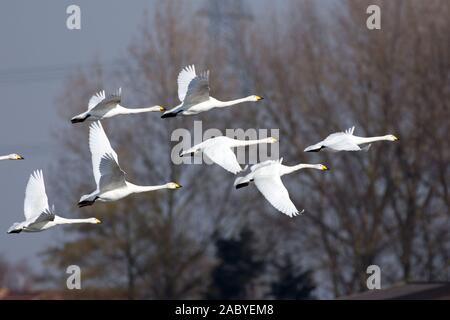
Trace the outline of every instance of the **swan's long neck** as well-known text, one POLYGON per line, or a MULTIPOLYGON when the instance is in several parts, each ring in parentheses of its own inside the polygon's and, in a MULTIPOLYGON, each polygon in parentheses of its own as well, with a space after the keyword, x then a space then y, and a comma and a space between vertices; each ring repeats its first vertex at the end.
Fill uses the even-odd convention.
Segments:
POLYGON ((355 142, 358 144, 364 144, 371 143, 377 141, 390 140, 389 137, 390 136, 384 136, 366 137, 362 137, 354 136, 355 142))
POLYGON ((238 146, 245 146, 258 144, 265 143, 273 143, 274 141, 274 139, 272 138, 263 138, 265 139, 251 140, 236 140, 235 145, 238 146))
POLYGON ((89 223, 93 223, 91 218, 85 219, 69 219, 56 216, 54 220, 54 223, 57 224, 74 224, 89 223))
POLYGON ((247 97, 233 100, 225 101, 216 100, 217 107, 225 107, 234 105, 245 102, 252 101, 253 101, 251 97, 247 97))
POLYGON ((163 189, 165 189, 169 187, 165 184, 166 185, 147 186, 143 186, 135 185, 131 183, 128 182, 127 184, 130 189, 133 193, 140 193, 153 191, 163 189))
POLYGON ((282 165, 281 174, 282 175, 289 174, 299 170, 307 168, 316 169, 321 169, 321 165, 311 164, 299 164, 292 166, 288 166, 282 165))
POLYGON ((0 160, 8 160, 9 158, 9 156, 0 156, 0 160))
POLYGON ((150 112, 158 112, 162 111, 161 107, 159 106, 148 107, 142 108, 128 108, 121 106, 120 105, 119 113, 122 114, 136 114, 150 112))

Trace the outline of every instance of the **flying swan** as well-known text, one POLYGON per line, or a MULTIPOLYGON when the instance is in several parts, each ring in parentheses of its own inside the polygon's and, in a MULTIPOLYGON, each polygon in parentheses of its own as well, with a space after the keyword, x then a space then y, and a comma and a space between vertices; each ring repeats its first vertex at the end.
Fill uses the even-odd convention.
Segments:
POLYGON ((329 135, 326 139, 316 144, 310 146, 305 149, 304 152, 318 152, 323 149, 331 151, 360 151, 362 150, 367 151, 370 147, 372 142, 385 140, 388 141, 395 141, 399 139, 391 134, 383 136, 368 137, 364 137, 354 136, 353 133, 355 128, 354 126, 342 132, 334 133, 329 135), (367 145, 361 148, 359 145, 363 145, 365 144, 367 145))
POLYGON ((204 141, 180 153, 180 157, 187 155, 193 155, 199 152, 203 152, 209 159, 231 173, 236 174, 242 170, 241 166, 240 166, 234 153, 231 148, 235 147, 252 145, 266 143, 276 143, 278 140, 272 137, 256 140, 238 140, 223 136, 218 136, 204 141))
POLYGON ((16 154, 8 154, 10 155, 0 156, 0 160, 21 160, 25 159, 20 155, 16 154))
POLYGON ((135 185, 125 180, 125 172, 120 168, 117 154, 112 148, 100 122, 98 121, 90 124, 89 145, 92 157, 93 172, 97 188, 94 192, 82 196, 78 204, 79 207, 93 205, 95 201, 109 202, 118 200, 126 197, 131 194, 152 191, 160 189, 176 189, 182 187, 178 183, 172 182, 163 185, 153 186, 141 186, 135 185))
POLYGON ((304 209, 300 213, 290 199, 288 191, 282 182, 281 177, 284 175, 289 174, 301 169, 309 168, 321 170, 328 170, 327 166, 320 164, 300 164, 293 166, 287 166, 282 164, 283 158, 276 160, 268 160, 251 166, 250 173, 245 176, 239 177, 235 180, 234 185, 236 189, 248 186, 252 182, 254 182, 257 188, 269 202, 274 207, 281 212, 291 217, 303 213, 304 209))
POLYGON ((87 120, 95 121, 113 117, 119 115, 133 114, 149 112, 162 112, 166 109, 160 106, 156 106, 144 108, 127 108, 120 105, 121 101, 121 87, 116 92, 106 97, 104 90, 97 93, 93 95, 90 99, 88 103, 88 110, 72 118, 71 121, 73 123, 78 123, 83 122, 87 120))
POLYGON ((95 218, 79 219, 68 219, 55 215, 54 207, 50 208, 48 204, 48 200, 45 188, 44 177, 41 170, 36 170, 30 177, 26 188, 24 206, 25 221, 18 223, 14 223, 12 227, 9 228, 8 233, 33 232, 39 232, 58 225, 83 223, 98 224, 102 222, 95 218))
POLYGON ((202 72, 201 74, 197 75, 195 69, 195 65, 185 67, 179 74, 177 79, 178 85, 178 96, 181 103, 177 106, 165 112, 161 118, 175 117, 179 114, 184 115, 193 115, 210 110, 214 108, 220 108, 234 105, 245 102, 255 102, 263 99, 261 96, 253 95, 244 98, 228 101, 220 101, 214 98, 209 95, 209 71, 202 72))

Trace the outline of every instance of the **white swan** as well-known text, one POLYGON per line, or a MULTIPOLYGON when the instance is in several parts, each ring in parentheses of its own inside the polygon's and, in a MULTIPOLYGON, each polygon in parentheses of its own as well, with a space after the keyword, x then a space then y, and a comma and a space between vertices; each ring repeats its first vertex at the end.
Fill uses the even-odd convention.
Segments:
POLYGON ((24 160, 24 159, 21 155, 15 154, 8 154, 10 155, 0 156, 0 160, 24 160))
POLYGON ((331 151, 360 151, 362 150, 367 151, 370 147, 371 142, 386 140, 387 141, 395 141, 399 139, 392 134, 381 136, 369 137, 365 137, 353 136, 354 126, 342 132, 334 133, 329 135, 326 139, 316 144, 310 146, 305 149, 304 152, 317 152, 323 149, 331 151), (363 144, 368 144, 362 148, 358 146, 363 144))
POLYGON ((92 159, 93 172, 97 188, 95 191, 87 195, 83 195, 78 203, 79 207, 92 205, 96 200, 106 202, 115 201, 124 198, 131 194, 152 191, 160 189, 176 189, 182 187, 177 183, 171 182, 163 185, 153 186, 141 186, 135 185, 125 180, 125 172, 120 168, 117 154, 112 148, 100 122, 98 121, 90 125, 89 143, 92 159))
POLYGON ((88 106, 88 110, 72 118, 71 121, 73 123, 78 123, 83 122, 87 120, 95 121, 113 117, 119 115, 133 114, 149 112, 162 112, 166 109, 160 106, 156 106, 144 108, 126 108, 120 105, 121 101, 121 87, 115 93, 106 97, 104 90, 97 93, 92 96, 89 101, 88 106))
POLYGON ((231 173, 235 174, 243 170, 242 169, 237 160, 236 156, 231 148, 235 147, 266 143, 274 143, 278 141, 273 137, 257 140, 238 140, 223 136, 218 136, 204 141, 180 153, 181 157, 188 154, 193 155, 201 151, 212 161, 231 173))
POLYGON ((98 224, 102 222, 95 218, 79 219, 68 219, 55 215, 54 207, 50 208, 48 204, 48 200, 46 192, 43 174, 41 170, 36 170, 30 177, 26 189, 24 207, 25 221, 18 223, 14 223, 12 227, 9 228, 8 233, 33 232, 37 232, 45 230, 58 225, 83 223, 98 224))
POLYGON ((301 214, 304 210, 300 213, 290 199, 288 191, 282 183, 281 176, 294 172, 301 169, 310 168, 321 170, 328 170, 327 166, 320 164, 300 164, 293 166, 288 166, 282 165, 283 158, 277 161, 271 160, 262 162, 251 167, 251 172, 245 176, 237 178, 234 183, 235 188, 238 189, 249 185, 250 182, 254 182, 257 188, 269 202, 274 207, 281 212, 291 217, 301 214))
POLYGON ((178 74, 178 96, 181 104, 165 112, 162 116, 162 118, 176 117, 178 114, 185 115, 193 115, 216 108, 226 107, 245 102, 255 102, 263 99, 261 96, 253 95, 244 98, 228 101, 220 101, 214 98, 209 95, 209 70, 198 75, 196 73, 194 64, 185 68, 178 74))

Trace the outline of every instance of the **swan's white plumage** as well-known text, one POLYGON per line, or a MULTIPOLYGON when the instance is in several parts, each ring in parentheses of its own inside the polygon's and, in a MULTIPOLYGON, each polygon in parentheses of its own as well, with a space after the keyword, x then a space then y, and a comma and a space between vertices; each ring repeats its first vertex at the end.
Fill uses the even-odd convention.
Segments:
POLYGON ((120 168, 117 154, 113 149, 107 136, 100 122, 96 121, 90 125, 89 144, 91 154, 94 178, 96 183, 96 190, 91 193, 82 196, 78 204, 80 207, 94 204, 96 200, 109 202, 121 199, 131 194, 136 193, 145 192, 162 189, 176 189, 181 187, 178 183, 171 182, 164 185, 152 186, 141 186, 135 185, 125 180, 125 172, 120 168))
POLYGON ((94 176, 97 187, 101 186, 100 185, 100 180, 101 176, 100 165, 103 157, 109 154, 113 157, 118 167, 119 165, 118 156, 111 146, 110 142, 100 122, 96 121, 90 125, 89 142, 89 147, 90 147, 92 163, 94 176))
POLYGON ((88 110, 90 111, 94 109, 112 109, 118 105, 121 101, 121 88, 118 88, 115 92, 107 97, 106 96, 105 91, 103 90, 93 95, 90 99, 88 103, 88 110))
POLYGON ((355 128, 354 126, 342 132, 339 132, 331 134, 326 138, 322 141, 308 147, 303 151, 308 152, 315 152, 319 151, 324 148, 330 151, 362 151, 360 150, 368 151, 370 147, 370 143, 377 141, 396 141, 399 139, 397 137, 391 134, 386 135, 382 136, 362 137, 353 135, 355 128), (361 148, 360 145, 365 145, 361 148))
POLYGON ((99 185, 99 189, 103 192, 111 191, 112 190, 126 187, 125 173, 120 167, 111 153, 109 153, 104 155, 101 159, 100 166, 100 172, 101 176, 99 185))
POLYGON ((303 151, 317 150, 323 147, 329 148, 330 151, 339 151, 343 150, 348 151, 359 151, 362 149, 358 145, 353 138, 353 134, 355 127, 353 126, 349 128, 342 132, 333 133, 329 135, 322 141, 316 144, 312 145, 308 147, 303 151))
POLYGON ((193 79, 191 81, 188 86, 188 90, 185 97, 183 101, 183 106, 190 106, 197 105, 201 103, 206 102, 210 100, 209 91, 210 90, 209 85, 209 71, 205 71, 200 74, 193 79))
POLYGON ((26 188, 24 206, 24 212, 26 220, 32 220, 38 217, 43 213, 49 211, 48 199, 46 192, 44 179, 43 174, 41 170, 37 170, 31 175, 26 188))
POLYGON ((291 200, 287 189, 283 184, 279 175, 275 175, 271 176, 264 177, 254 176, 254 182, 259 191, 260 191, 267 200, 273 206, 281 212, 291 217, 295 216, 299 213, 297 209, 291 200))
POLYGON ((180 102, 183 102, 187 93, 189 84, 196 76, 195 65, 191 65, 186 67, 179 73, 177 81, 178 85, 178 95, 180 102))
POLYGON ((95 107, 102 101, 105 99, 105 91, 103 90, 94 94, 90 99, 88 103, 88 110, 92 110, 95 107))
POLYGON ((234 139, 224 136, 220 136, 208 139, 186 150, 181 153, 182 156, 188 154, 202 152, 212 161, 231 173, 235 174, 243 170, 242 169, 237 160, 236 156, 231 148, 246 146, 264 143, 275 143, 277 140, 271 137, 257 140, 240 140, 234 139))
POLYGON ((39 232, 61 224, 86 223, 92 223, 97 224, 101 221, 95 218, 81 219, 66 219, 55 215, 54 207, 50 208, 48 204, 48 200, 45 188, 45 184, 42 170, 36 170, 31 174, 26 187, 24 205, 24 209, 25 221, 13 224, 8 230, 8 233, 19 233, 23 231, 28 232, 39 232))
POLYGON ((238 173, 242 170, 241 166, 240 166, 234 153, 229 146, 223 145, 212 145, 203 149, 203 153, 211 160, 226 170, 234 174, 238 173))
POLYGON ((203 72, 197 75, 193 64, 182 69, 177 78, 178 88, 178 96, 181 103, 165 112, 161 117, 164 118, 174 117, 178 115, 193 115, 213 109, 213 108, 226 107, 250 101, 255 102, 263 99, 262 97, 254 95, 239 99, 227 101, 220 101, 214 98, 209 95, 210 90, 209 83, 209 71, 203 72))

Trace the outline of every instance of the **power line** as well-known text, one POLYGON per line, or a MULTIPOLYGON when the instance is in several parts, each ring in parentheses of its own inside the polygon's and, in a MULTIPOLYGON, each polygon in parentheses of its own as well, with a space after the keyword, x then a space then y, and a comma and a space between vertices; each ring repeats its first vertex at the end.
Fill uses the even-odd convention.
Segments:
MULTIPOLYGON (((70 74, 80 70, 92 67, 92 64, 85 63, 83 64, 75 64, 57 65, 39 66, 11 68, 0 70, 0 84, 12 84, 32 82, 45 82, 54 81, 65 78, 70 74)), ((105 63, 99 63, 103 67, 108 68, 112 66, 117 66, 124 62, 123 58, 114 61, 105 63)))

